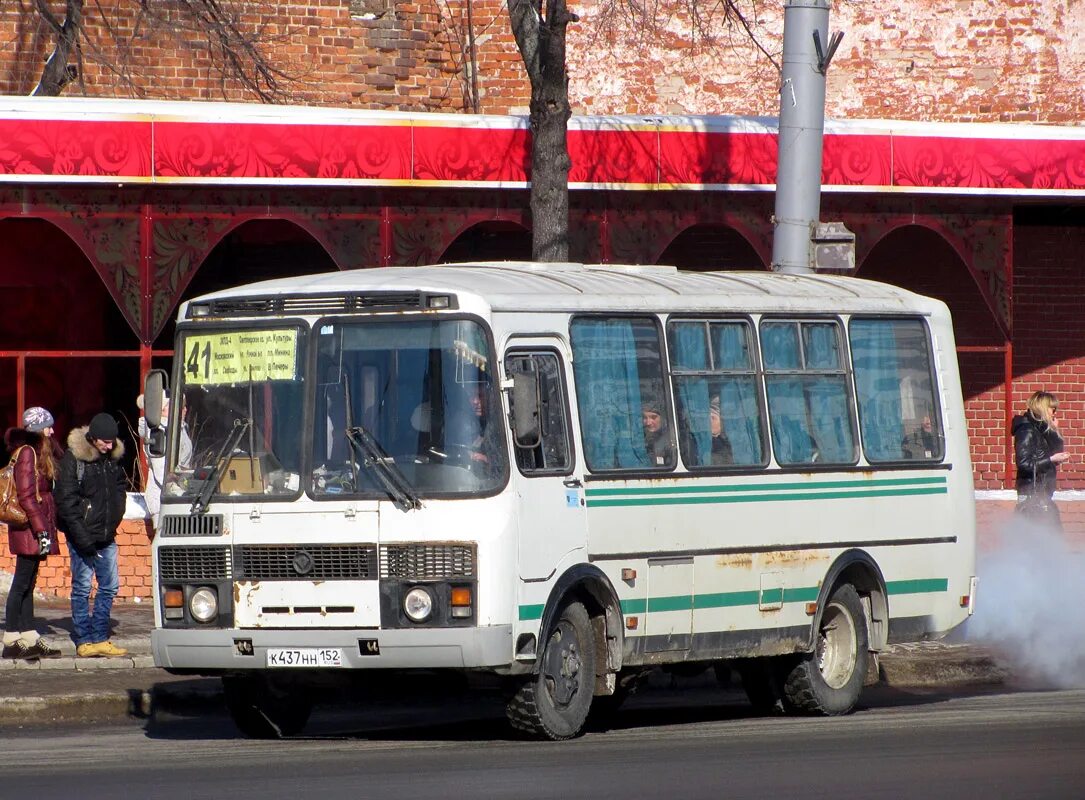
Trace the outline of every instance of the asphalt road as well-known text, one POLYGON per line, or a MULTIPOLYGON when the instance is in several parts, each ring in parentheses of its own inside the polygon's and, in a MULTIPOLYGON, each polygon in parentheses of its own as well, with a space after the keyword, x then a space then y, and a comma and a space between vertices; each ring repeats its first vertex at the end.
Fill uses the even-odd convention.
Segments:
POLYGON ((754 717, 739 697, 715 694, 715 701, 629 703, 611 727, 562 744, 513 740, 492 706, 462 707, 452 715, 421 711, 412 719, 362 719, 325 712, 314 717, 309 737, 266 743, 241 739, 223 714, 158 718, 152 723, 60 729, 4 730, 0 736, 0 798, 245 798, 307 800, 318 798, 579 798, 665 798, 669 800, 788 797, 852 800, 859 798, 1085 798, 1085 690, 950 697, 901 693, 875 698, 850 717, 829 719, 754 717))

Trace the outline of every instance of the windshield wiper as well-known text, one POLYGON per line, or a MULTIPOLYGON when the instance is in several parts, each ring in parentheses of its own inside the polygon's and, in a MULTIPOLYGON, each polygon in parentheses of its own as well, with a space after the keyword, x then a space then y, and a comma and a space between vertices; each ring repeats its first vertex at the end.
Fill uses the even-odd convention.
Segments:
POLYGON ((421 508, 421 501, 411 485, 394 461, 383 449, 377 441, 363 426, 355 425, 346 429, 345 433, 352 450, 356 450, 362 457, 363 464, 368 467, 372 467, 380 483, 398 508, 404 511, 421 508))
POLYGON ((190 515, 201 514, 205 511, 211 496, 217 489, 221 482, 227 455, 233 452, 245 431, 252 427, 252 420, 248 418, 234 419, 234 427, 215 459, 212 467, 205 478, 200 490, 190 509, 190 515))

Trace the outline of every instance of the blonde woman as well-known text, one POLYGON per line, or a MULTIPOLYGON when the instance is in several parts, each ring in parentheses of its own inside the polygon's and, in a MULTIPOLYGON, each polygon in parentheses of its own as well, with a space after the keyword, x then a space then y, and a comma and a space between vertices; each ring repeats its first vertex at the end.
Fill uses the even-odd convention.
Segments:
POLYGON ((1018 495, 1017 511, 1033 521, 1053 527, 1061 531, 1061 517, 1052 497, 1056 487, 1057 467, 1070 458, 1064 451, 1064 443, 1058 428, 1058 401, 1054 395, 1045 391, 1036 391, 1029 397, 1024 414, 1014 417, 1012 425, 1017 466, 1016 486, 1018 495))
POLYGON ((23 413, 23 428, 10 428, 5 435, 6 447, 15 454, 14 476, 18 499, 27 516, 27 526, 20 528, 8 525, 9 549, 16 558, 15 571, 6 604, 2 654, 4 658, 18 659, 59 658, 61 651, 48 645, 33 627, 34 606, 34 590, 40 566, 50 554, 59 553, 56 507, 52 491, 60 450, 52 438, 54 419, 50 412, 40 407, 31 407, 23 413))

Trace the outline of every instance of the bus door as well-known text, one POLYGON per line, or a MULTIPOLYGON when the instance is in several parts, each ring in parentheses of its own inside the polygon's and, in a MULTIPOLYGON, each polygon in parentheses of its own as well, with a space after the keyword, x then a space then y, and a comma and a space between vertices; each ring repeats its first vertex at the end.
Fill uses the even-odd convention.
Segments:
POLYGON ((512 485, 518 496, 519 554, 519 573, 522 580, 546 580, 554 574, 560 562, 574 551, 585 549, 585 514, 582 483, 575 474, 568 397, 568 350, 566 344, 556 337, 518 338, 506 354, 505 365, 506 375, 514 383, 508 394, 513 431, 514 462, 517 468, 512 485), (518 395, 524 407, 538 407, 535 424, 517 425, 516 404, 518 395))

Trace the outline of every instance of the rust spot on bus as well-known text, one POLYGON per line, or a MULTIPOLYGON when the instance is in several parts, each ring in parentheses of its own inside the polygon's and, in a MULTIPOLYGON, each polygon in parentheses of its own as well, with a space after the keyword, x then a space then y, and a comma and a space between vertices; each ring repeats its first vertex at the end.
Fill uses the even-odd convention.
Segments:
POLYGON ((791 567, 804 566, 829 560, 829 555, 827 551, 819 550, 788 550, 768 552, 763 555, 764 566, 787 566, 791 567))
POLYGON ((736 554, 726 554, 717 556, 715 560, 715 566, 719 568, 753 569, 753 555, 749 553, 738 553, 736 554))

